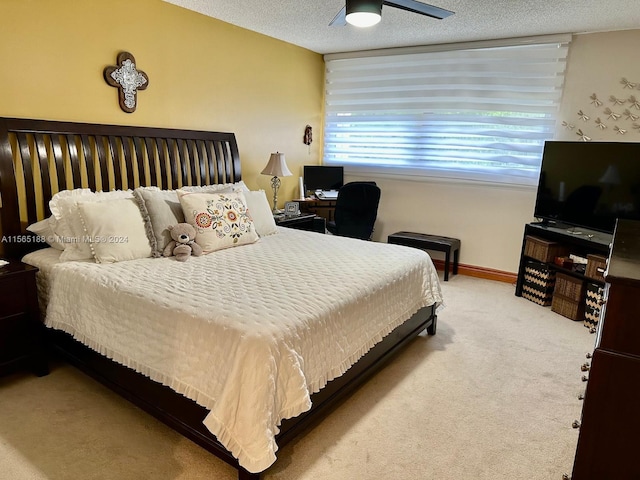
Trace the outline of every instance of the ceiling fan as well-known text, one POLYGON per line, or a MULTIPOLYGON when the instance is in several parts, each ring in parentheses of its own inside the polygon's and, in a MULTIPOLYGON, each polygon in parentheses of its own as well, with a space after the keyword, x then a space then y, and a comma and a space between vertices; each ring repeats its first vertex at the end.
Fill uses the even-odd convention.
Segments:
POLYGON ((381 17, 382 6, 385 5, 397 8, 438 19, 442 19, 454 14, 454 12, 413 0, 346 0, 346 5, 334 18, 329 25, 332 26, 343 26, 347 23, 361 27, 365 27, 374 25, 380 21, 381 17))

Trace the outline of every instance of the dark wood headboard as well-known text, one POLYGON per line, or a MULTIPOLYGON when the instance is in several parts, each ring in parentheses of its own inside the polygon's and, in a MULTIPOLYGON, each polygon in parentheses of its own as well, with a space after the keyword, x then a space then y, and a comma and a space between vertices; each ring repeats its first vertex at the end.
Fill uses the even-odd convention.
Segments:
POLYGON ((0 246, 5 257, 16 258, 38 247, 23 241, 14 241, 17 236, 24 235, 27 226, 50 215, 49 201, 54 194, 64 189, 89 188, 93 190, 132 189, 138 186, 157 186, 163 189, 174 189, 187 185, 202 185, 235 182, 241 180, 240 162, 235 135, 231 133, 94 124, 11 118, 0 118, 0 214, 2 235, 5 240, 0 246))

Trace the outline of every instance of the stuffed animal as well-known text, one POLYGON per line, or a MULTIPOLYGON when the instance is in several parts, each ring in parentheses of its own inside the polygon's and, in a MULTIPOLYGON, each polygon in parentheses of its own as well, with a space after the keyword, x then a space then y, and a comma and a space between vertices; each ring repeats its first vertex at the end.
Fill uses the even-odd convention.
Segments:
POLYGON ((195 243, 196 231, 193 226, 187 223, 181 223, 167 227, 173 240, 167 245, 163 251, 163 256, 168 257, 175 256, 177 261, 186 261, 191 255, 196 256, 200 256, 203 252, 201 246, 195 243))

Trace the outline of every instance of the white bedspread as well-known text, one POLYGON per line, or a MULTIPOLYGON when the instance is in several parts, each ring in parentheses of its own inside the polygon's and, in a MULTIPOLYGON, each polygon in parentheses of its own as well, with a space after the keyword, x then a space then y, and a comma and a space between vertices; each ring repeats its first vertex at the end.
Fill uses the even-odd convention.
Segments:
MULTIPOLYGON (((277 447, 274 439, 281 421, 310 409, 310 395, 344 372, 382 338, 419 309, 442 301, 438 277, 428 254, 416 249, 280 228, 278 234, 262 238, 258 243, 219 251, 181 263, 172 258, 146 259, 109 264, 85 262, 56 263, 46 268, 47 326, 65 331, 97 351, 170 387, 210 410, 204 424, 249 472, 260 472, 275 462, 277 447)), ((38 265, 38 257, 45 253, 29 254, 24 261, 38 265)))

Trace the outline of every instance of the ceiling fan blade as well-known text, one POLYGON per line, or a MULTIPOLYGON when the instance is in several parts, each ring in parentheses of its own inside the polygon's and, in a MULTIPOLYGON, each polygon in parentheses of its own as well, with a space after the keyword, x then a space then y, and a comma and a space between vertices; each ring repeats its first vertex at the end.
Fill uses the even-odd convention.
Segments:
POLYGON ((329 26, 345 26, 347 22, 346 21, 346 7, 347 6, 343 7, 329 24, 329 26))
POLYGON ((454 14, 454 12, 413 0, 384 0, 382 5, 385 5, 428 16, 438 19, 442 19, 454 14))

